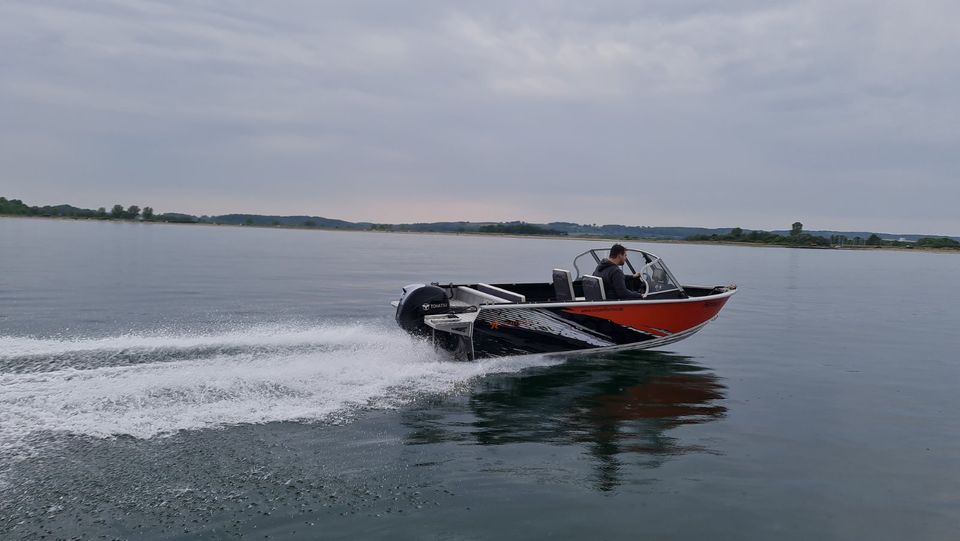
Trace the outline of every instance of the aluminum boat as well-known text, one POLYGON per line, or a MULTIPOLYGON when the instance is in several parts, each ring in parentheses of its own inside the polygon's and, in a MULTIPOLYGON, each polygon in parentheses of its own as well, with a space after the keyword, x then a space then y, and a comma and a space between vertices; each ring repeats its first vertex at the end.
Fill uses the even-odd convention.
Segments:
POLYGON ((608 300, 602 280, 583 271, 591 270, 606 256, 607 248, 595 248, 579 254, 573 261, 574 272, 564 269, 552 269, 552 282, 534 283, 411 284, 403 288, 401 297, 392 303, 396 308, 395 318, 400 327, 414 335, 431 339, 437 347, 451 352, 455 358, 466 360, 497 356, 570 352, 585 350, 617 350, 657 348, 689 337, 715 318, 729 299, 737 290, 735 285, 701 286, 680 284, 659 256, 642 250, 628 249, 624 268, 627 287, 643 295, 635 300, 608 300))

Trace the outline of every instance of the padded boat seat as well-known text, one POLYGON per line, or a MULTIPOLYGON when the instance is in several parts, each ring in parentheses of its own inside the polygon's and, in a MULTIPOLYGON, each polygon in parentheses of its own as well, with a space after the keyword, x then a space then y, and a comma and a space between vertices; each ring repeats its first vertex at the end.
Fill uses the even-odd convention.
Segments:
POLYGON ((570 302, 575 300, 573 281, 570 271, 562 269, 553 269, 552 274, 552 278, 554 289, 555 300, 561 302, 570 302))
POLYGON ((584 295, 586 301, 605 301, 606 299, 605 291, 602 279, 592 275, 586 275, 582 277, 582 284, 584 295))

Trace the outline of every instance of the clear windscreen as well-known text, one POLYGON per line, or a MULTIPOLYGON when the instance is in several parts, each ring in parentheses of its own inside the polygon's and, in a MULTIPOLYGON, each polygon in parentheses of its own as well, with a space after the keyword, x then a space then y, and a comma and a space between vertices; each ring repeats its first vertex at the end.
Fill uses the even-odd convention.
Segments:
POLYGON ((679 285, 675 283, 671 275, 667 270, 661 259, 657 259, 652 262, 644 266, 640 273, 643 280, 646 286, 646 296, 653 295, 670 291, 674 291, 679 289, 679 285))

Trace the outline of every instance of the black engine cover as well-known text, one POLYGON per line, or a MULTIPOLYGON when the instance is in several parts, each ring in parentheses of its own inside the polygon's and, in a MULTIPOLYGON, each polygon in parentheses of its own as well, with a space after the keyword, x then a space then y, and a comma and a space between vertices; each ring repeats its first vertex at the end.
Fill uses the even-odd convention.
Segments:
POLYGON ((429 328, 423 323, 423 316, 449 312, 449 298, 443 289, 435 285, 412 284, 403 288, 403 293, 398 304, 395 318, 399 326, 410 333, 421 335, 429 334, 429 328))

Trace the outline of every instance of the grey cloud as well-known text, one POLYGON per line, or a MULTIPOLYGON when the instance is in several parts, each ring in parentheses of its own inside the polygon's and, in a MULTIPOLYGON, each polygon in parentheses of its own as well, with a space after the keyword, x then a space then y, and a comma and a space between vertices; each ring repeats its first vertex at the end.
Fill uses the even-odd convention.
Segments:
POLYGON ((349 219, 397 221, 465 218, 777 227, 795 219, 822 228, 868 228, 960 234, 960 219, 945 201, 957 199, 958 74, 953 61, 960 49, 951 24, 960 14, 960 6, 950 2, 861 1, 605 2, 350 2, 78 2, 66 4, 37 1, 0 4, 1 192, 41 203, 72 202, 96 207, 118 200, 192 212, 252 211, 320 214, 349 219))

